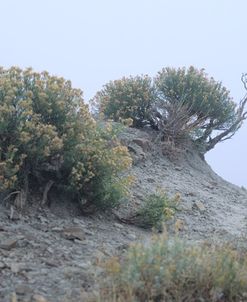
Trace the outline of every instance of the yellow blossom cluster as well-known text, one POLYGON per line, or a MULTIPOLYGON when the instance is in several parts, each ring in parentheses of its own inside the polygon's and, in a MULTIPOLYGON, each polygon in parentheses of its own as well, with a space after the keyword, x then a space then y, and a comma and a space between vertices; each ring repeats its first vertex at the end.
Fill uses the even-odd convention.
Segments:
POLYGON ((113 119, 115 121, 125 120, 128 124, 132 125, 135 127, 140 127, 142 122, 148 117, 149 111, 154 100, 154 89, 152 86, 152 80, 149 76, 145 75, 144 76, 128 77, 124 77, 119 80, 112 81, 105 85, 102 90, 98 92, 92 100, 92 107, 102 115, 107 118, 113 119))
POLYGON ((56 184, 60 184, 79 198, 89 198, 93 201, 95 196, 105 198, 105 194, 111 198, 109 184, 120 184, 123 180, 118 174, 130 166, 131 160, 127 149, 119 144, 112 132, 111 126, 104 127, 100 130, 90 113, 88 107, 84 102, 81 90, 72 88, 70 81, 50 75, 45 71, 37 74, 30 68, 22 70, 16 66, 9 69, 0 68, 0 191, 19 189, 24 185, 24 178, 31 178, 39 182, 48 181, 50 177, 56 184), (105 192, 107 186, 107 194, 105 192))

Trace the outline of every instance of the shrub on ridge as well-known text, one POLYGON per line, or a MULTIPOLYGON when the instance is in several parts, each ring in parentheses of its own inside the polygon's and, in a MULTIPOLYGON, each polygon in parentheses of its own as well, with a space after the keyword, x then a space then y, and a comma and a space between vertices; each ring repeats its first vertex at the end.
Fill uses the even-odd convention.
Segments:
POLYGON ((104 85, 103 89, 99 91, 93 99, 92 102, 94 109, 97 113, 102 114, 104 118, 108 119, 112 119, 117 122, 123 119, 127 119, 131 118, 133 121, 133 126, 139 128, 143 126, 145 122, 149 119, 149 112, 155 99, 155 92, 152 83, 152 79, 146 75, 144 76, 128 77, 124 77, 119 80, 112 81, 104 85))

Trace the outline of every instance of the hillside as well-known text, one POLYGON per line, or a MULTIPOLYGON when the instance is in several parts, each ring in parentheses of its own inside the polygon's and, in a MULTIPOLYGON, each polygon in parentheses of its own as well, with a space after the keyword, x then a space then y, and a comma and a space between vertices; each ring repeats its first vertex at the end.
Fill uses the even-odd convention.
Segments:
MULTIPOLYGON (((247 191, 232 184, 219 177, 201 157, 191 148, 181 151, 175 156, 174 150, 165 149, 161 146, 153 148, 155 138, 152 132, 128 128, 121 136, 122 142, 127 145, 133 157, 134 164, 130 172, 135 178, 135 183, 131 191, 129 202, 116 209, 113 214, 105 213, 82 214, 78 205, 69 202, 66 196, 57 196, 50 192, 50 206, 45 208, 39 206, 38 196, 33 196, 29 208, 19 210, 2 200, 0 206, 0 301, 34 301, 38 302, 73 301, 86 301, 93 292, 98 289, 97 278, 102 272, 102 268, 98 264, 104 259, 114 255, 118 255, 125 251, 129 244, 137 240, 148 240, 152 232, 130 224, 124 223, 142 203, 146 196, 158 188, 166 191, 170 197, 177 193, 181 195, 180 210, 176 213, 176 218, 181 220, 179 236, 193 240, 206 240, 216 242, 230 241, 238 245, 246 245, 247 231, 247 191)), ((172 234, 174 229, 172 223, 167 227, 172 234)))
POLYGON ((133 167, 131 173, 136 177, 137 181, 133 191, 134 200, 141 200, 149 193, 154 191, 158 188, 162 188, 172 196, 178 192, 181 196, 181 211, 178 215, 185 223, 185 228, 184 232, 189 238, 198 239, 211 238, 220 239, 223 235, 224 240, 228 237, 241 237, 246 235, 247 229, 247 192, 245 188, 241 188, 226 181, 216 174, 202 157, 190 147, 180 152, 174 156, 175 150, 167 150, 163 147, 164 156, 162 153, 162 147, 155 149, 152 143, 149 143, 150 148, 145 146, 145 143, 152 142, 152 135, 151 133, 134 130, 129 128, 129 133, 125 135, 127 144, 130 145, 137 157, 136 163, 133 167), (144 150, 134 142, 140 143, 136 139, 136 135, 143 140, 144 150), (152 147, 155 150, 151 151, 152 147))

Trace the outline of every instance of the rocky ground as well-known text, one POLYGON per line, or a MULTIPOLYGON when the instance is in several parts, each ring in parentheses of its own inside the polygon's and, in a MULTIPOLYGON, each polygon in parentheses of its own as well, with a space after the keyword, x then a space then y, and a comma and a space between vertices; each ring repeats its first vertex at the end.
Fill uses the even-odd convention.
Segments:
MULTIPOLYGON (((100 264, 102 260, 125 251, 129 244, 137 240, 149 240, 151 232, 119 221, 114 214, 98 213, 84 217, 76 204, 71 204, 64 198, 59 200, 51 195, 51 206, 45 208, 40 207, 37 198, 30 199, 30 206, 20 211, 16 209, 8 203, 0 202, 0 302, 31 301, 38 302, 87 301, 92 294, 97 291, 97 278, 102 271, 100 264)), ((159 149, 153 147, 154 137, 151 133, 130 129, 122 135, 122 140, 129 148, 134 160, 134 165, 130 173, 135 176, 136 181, 130 195, 129 202, 115 211, 118 217, 126 218, 140 206, 147 195, 159 189, 165 190, 171 197, 178 192, 181 196, 180 210, 177 214, 176 221, 180 222, 178 235, 193 240, 206 240, 216 242, 222 242, 229 241, 242 247, 247 247, 247 191, 227 182, 213 172, 206 162, 196 153, 189 148, 174 158, 174 151, 164 146, 159 149)), ((170 225, 169 230, 173 230, 174 226, 170 225)))

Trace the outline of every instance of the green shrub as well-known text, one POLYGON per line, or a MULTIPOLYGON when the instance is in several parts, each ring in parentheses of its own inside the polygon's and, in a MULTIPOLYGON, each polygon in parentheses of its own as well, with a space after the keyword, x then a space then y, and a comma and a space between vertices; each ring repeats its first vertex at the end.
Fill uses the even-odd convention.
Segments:
POLYGON ((105 85, 102 90, 98 92, 92 101, 93 106, 99 114, 103 114, 104 117, 118 122, 122 119, 126 119, 131 118, 133 121, 133 126, 138 128, 143 126, 145 121, 149 119, 149 110, 150 110, 155 98, 155 93, 152 84, 152 79, 146 75, 144 76, 128 77, 124 77, 119 80, 112 81, 105 85))
POLYGON ((138 223, 139 225, 145 228, 151 228, 162 229, 162 223, 173 217, 177 209, 177 207, 180 197, 178 194, 172 199, 168 197, 166 193, 162 192, 156 192, 158 193, 151 194, 145 199, 144 204, 138 212, 137 211, 138 223))
POLYGON ((112 184, 117 199, 121 194, 116 194, 118 183, 122 193, 123 189, 120 184, 123 180, 117 175, 130 165, 131 161, 126 148, 120 145, 115 137, 110 139, 111 131, 108 127, 99 128, 89 112, 88 106, 84 104, 81 90, 72 88, 71 82, 54 76, 50 76, 47 72, 36 73, 29 69, 24 70, 15 67, 8 69, 0 68, 0 192, 18 190, 28 191, 29 184, 45 185, 49 180, 54 181, 56 186, 63 190, 70 190, 72 196, 79 199, 85 198, 100 205, 100 200, 94 198, 100 195, 110 205, 117 201, 105 198, 110 194, 112 184))
POLYGON ((233 110, 236 106, 229 95, 229 91, 219 82, 216 82, 213 78, 209 78, 203 69, 199 70, 191 66, 189 69, 181 68, 165 68, 160 71, 155 79, 155 84, 159 92, 159 97, 164 101, 171 103, 176 103, 176 102, 184 104, 188 106, 190 114, 195 115, 199 118, 212 118, 219 121, 221 123, 226 123, 232 120, 233 115, 233 110))
POLYGON ((238 110, 235 103, 232 100, 227 89, 220 82, 216 82, 213 78, 209 78, 203 69, 199 70, 193 67, 187 69, 183 68, 165 68, 160 71, 154 81, 156 87, 159 100, 156 106, 159 112, 163 112, 160 116, 161 119, 159 124, 160 129, 163 133, 164 138, 174 139, 178 139, 185 136, 189 136, 204 148, 205 152, 213 148, 219 142, 231 137, 241 125, 244 118, 243 110, 238 110))
MULTIPOLYGON (((213 148, 216 144, 232 137, 241 126, 243 122, 247 117, 247 113, 245 109, 247 98, 243 99, 238 106, 233 102, 228 90, 219 82, 208 76, 203 69, 199 70, 191 66, 188 69, 184 68, 163 68, 153 80, 147 76, 125 77, 119 80, 112 81, 105 85, 102 90, 98 92, 91 102, 95 114, 99 116, 116 121, 132 119, 133 123, 133 127, 141 128, 145 125, 149 125, 154 129, 159 131, 159 137, 163 141, 173 142, 176 145, 183 145, 193 141, 201 153, 205 153, 213 148)), ((245 89, 247 76, 243 74, 242 79, 245 89)))
POLYGON ((101 297, 100 301, 116 301, 120 302, 145 301, 175 301, 186 301, 190 302, 197 301, 245 301, 247 292, 247 255, 241 255, 229 247, 224 246, 220 247, 209 246, 204 244, 198 245, 177 240, 169 240, 163 237, 157 236, 148 245, 138 244, 131 247, 122 261, 116 258, 110 259, 106 266, 109 279, 101 286, 101 297))

